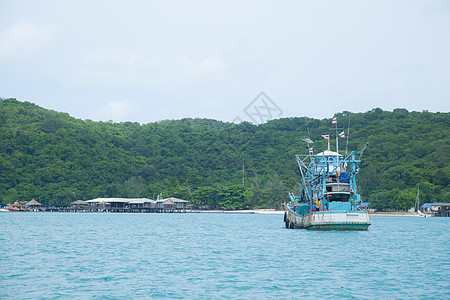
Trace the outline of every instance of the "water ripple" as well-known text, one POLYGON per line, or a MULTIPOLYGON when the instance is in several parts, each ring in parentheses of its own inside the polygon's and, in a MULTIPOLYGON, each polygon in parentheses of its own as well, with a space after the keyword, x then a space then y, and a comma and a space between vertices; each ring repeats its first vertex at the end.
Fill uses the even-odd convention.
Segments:
POLYGON ((249 299, 297 298, 322 299, 378 299, 382 298, 397 299, 450 299, 450 288, 448 279, 450 274, 448 218, 373 217, 373 224, 368 232, 319 232, 303 230, 290 230, 283 228, 282 215, 199 214, 74 214, 52 213, 1 213, 0 218, 3 228, 0 244, 0 299, 37 298, 41 299, 76 298, 120 299, 128 298, 139 299, 158 298, 217 299, 226 298, 249 299))

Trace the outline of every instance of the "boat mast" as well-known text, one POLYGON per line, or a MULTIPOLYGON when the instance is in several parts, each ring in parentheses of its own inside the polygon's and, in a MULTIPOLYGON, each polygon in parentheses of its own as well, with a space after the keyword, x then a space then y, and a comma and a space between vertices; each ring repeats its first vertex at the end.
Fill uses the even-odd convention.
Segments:
MULTIPOLYGON (((339 153, 338 144, 338 129, 342 129, 343 128, 338 128, 337 125, 337 117, 338 116, 334 115, 332 120, 331 125, 335 125, 334 131, 335 129, 336 145, 336 153, 339 153)), ((330 144, 328 139, 328 150, 330 150, 330 144)), ((333 128, 329 128, 332 130, 333 130, 333 128)))
POLYGON ((339 153, 338 148, 338 135, 337 130, 338 132, 337 123, 336 121, 335 124, 335 128, 336 144, 336 152, 339 153))
POLYGON ((416 212, 419 212, 419 185, 418 187, 416 199, 415 208, 416 208, 416 212))

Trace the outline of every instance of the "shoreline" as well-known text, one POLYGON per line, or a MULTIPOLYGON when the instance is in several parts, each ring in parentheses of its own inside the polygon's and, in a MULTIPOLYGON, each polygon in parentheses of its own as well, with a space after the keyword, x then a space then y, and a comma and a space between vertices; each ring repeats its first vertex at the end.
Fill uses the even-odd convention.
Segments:
MULTIPOLYGON (((268 209, 250 209, 246 210, 193 210, 177 211, 177 213, 210 213, 233 214, 252 214, 275 215, 283 215, 285 212, 285 210, 268 209)), ((408 217, 414 217, 417 213, 405 212, 369 212, 369 216, 385 216, 408 217)), ((115 211, 89 211, 79 210, 57 211, 46 211, 29 210, 20 212, 54 212, 87 213, 133 213, 130 211, 123 211, 119 212, 115 211)), ((426 213, 427 218, 435 215, 426 213)), ((11 211, 5 210, 1 210, 0 212, 9 212, 11 211)), ((168 211, 162 211, 161 213, 171 213, 168 211)), ((156 212, 145 212, 148 213, 158 213, 156 212)))
POLYGON ((217 213, 236 214, 270 214, 279 215, 284 214, 285 210, 265 209, 253 209, 251 210, 197 210, 189 211, 189 213, 217 213))
MULTIPOLYGON (((408 217, 412 217, 416 215, 416 213, 404 212, 369 212, 369 215, 372 216, 397 216, 408 217)), ((430 217, 434 215, 428 214, 424 214, 428 217, 430 217)))
MULTIPOLYGON (((190 211, 190 213, 216 213, 237 214, 264 214, 281 215, 285 213, 285 211, 283 210, 267 209, 255 209, 251 210, 200 210, 190 211)), ((415 216, 415 213, 405 212, 369 212, 370 217, 371 216, 388 216, 407 217, 411 217, 415 216)), ((433 215, 427 215, 427 217, 431 217, 433 215)))

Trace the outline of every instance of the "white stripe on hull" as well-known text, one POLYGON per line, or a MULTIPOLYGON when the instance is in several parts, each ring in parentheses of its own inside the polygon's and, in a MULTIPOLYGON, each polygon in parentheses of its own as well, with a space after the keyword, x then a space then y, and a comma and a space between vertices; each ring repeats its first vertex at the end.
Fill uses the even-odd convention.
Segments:
POLYGON ((324 211, 306 213, 302 215, 295 213, 288 209, 287 214, 287 220, 289 220, 289 228, 308 228, 321 230, 321 227, 328 230, 366 230, 370 224, 370 218, 368 212, 346 212, 324 211))

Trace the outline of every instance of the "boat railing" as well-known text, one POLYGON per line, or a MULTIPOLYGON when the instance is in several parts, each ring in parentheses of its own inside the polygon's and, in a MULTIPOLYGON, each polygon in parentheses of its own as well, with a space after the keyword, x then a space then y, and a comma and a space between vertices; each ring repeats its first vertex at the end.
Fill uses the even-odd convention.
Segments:
POLYGON ((351 191, 349 190, 340 190, 338 191, 332 191, 323 193, 326 195, 339 194, 351 194, 351 191))
POLYGON ((348 213, 348 211, 344 210, 331 210, 333 211, 327 210, 321 210, 319 211, 314 211, 315 214, 319 214, 323 213, 321 214, 337 213, 348 213))

